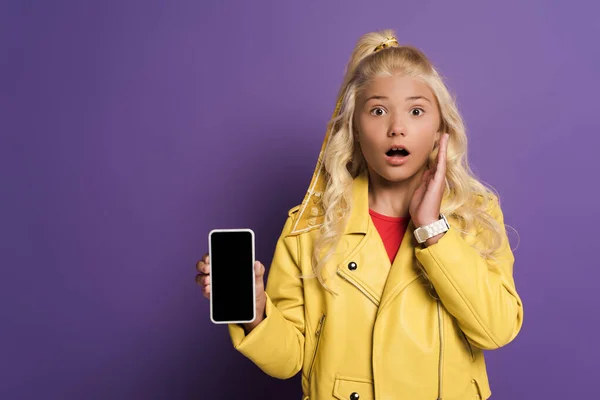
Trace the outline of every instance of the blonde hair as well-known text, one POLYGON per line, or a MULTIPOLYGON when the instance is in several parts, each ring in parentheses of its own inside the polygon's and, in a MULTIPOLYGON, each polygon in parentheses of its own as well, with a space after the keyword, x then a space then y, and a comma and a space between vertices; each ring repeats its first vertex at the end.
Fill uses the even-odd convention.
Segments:
MULTIPOLYGON (((358 41, 347 65, 338 98, 342 99, 339 110, 329 123, 331 137, 324 156, 324 171, 327 183, 321 199, 325 215, 313 252, 313 272, 325 288, 330 291, 324 281, 321 273, 326 261, 332 254, 350 214, 353 179, 366 169, 366 162, 354 138, 354 122, 355 102, 364 86, 377 76, 389 76, 398 73, 418 78, 428 85, 437 98, 440 116, 440 131, 449 133, 447 157, 446 188, 441 212, 458 220, 460 227, 454 227, 460 231, 462 236, 477 235, 483 246, 472 246, 486 259, 492 258, 504 243, 504 228, 488 213, 491 202, 499 201, 499 196, 474 177, 467 160, 467 138, 464 125, 456 104, 437 71, 425 55, 417 48, 407 45, 398 45, 375 52, 375 48, 395 35, 392 29, 364 34, 358 41)), ((437 146, 430 155, 427 167, 432 166, 437 156, 437 146)), ((419 270, 427 283, 433 288, 421 264, 419 270)))

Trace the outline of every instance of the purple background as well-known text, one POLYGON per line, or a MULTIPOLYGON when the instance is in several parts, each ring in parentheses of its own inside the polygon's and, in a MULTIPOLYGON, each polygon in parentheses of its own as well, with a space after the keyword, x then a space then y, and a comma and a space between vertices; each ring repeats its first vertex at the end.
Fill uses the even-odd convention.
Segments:
POLYGON ((399 41, 421 47, 443 73, 458 102, 470 134, 470 161, 477 176, 500 191, 506 222, 520 233, 514 275, 526 309, 523 332, 506 348, 486 354, 494 399, 573 399, 598 394, 595 383, 600 375, 598 284, 598 175, 600 63, 600 8, 595 2, 539 1, 522 2, 344 1, 301 2, 265 1, 20 1, 0 3, 0 240, 2 277, 0 281, 0 399, 225 399, 300 399, 299 376, 285 382, 269 377, 233 349, 225 327, 209 323, 209 305, 194 282, 195 263, 207 250, 207 234, 212 228, 250 227, 257 233, 257 258, 268 266, 288 209, 300 203, 310 178, 347 60, 358 37, 365 32, 389 27, 397 30, 399 41))

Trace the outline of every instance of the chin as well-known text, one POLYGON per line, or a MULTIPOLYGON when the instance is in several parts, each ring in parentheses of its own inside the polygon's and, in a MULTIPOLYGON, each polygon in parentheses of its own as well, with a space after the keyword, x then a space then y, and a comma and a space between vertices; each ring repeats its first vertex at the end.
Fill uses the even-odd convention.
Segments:
POLYGON ((370 173, 374 173, 382 179, 392 183, 397 183, 405 181, 410 179, 414 177, 416 172, 411 169, 406 168, 406 166, 398 166, 394 167, 386 165, 381 166, 377 166, 377 168, 370 168, 370 173))

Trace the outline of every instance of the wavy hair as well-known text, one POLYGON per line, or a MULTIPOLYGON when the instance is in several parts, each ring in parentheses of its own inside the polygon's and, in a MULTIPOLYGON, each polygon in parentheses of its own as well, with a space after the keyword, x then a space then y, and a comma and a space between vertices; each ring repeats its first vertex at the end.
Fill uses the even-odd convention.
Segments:
MULTIPOLYGON (((325 215, 313 252, 313 272, 327 290, 332 291, 325 283, 321 273, 326 261, 333 253, 350 213, 353 179, 366 169, 366 161, 354 138, 355 128, 354 124, 355 102, 364 87, 375 77, 402 74, 418 78, 428 85, 436 97, 440 115, 440 131, 449 133, 447 156, 446 187, 441 212, 458 220, 458 229, 463 237, 470 235, 478 236, 481 243, 472 245, 484 259, 493 259, 496 252, 504 245, 505 229, 488 213, 493 202, 499 201, 499 196, 492 188, 488 188, 475 177, 468 164, 466 130, 454 99, 449 92, 440 75, 425 55, 417 48, 407 45, 386 48, 375 52, 375 48, 395 33, 392 29, 364 34, 358 41, 346 66, 342 85, 338 97, 342 99, 339 109, 329 122, 330 138, 323 158, 326 186, 321 199, 325 215)), ((431 167, 437 158, 437 145, 428 158, 427 167, 431 167)), ((423 278, 433 288, 423 266, 417 263, 423 278)))

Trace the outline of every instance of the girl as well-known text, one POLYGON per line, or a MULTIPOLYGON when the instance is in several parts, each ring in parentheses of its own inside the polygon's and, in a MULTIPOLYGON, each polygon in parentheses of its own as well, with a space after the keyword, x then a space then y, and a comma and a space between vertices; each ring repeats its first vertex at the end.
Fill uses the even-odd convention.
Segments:
MULTIPOLYGON (((524 310, 512 276, 514 258, 507 239, 498 198, 474 177, 467 163, 467 140, 463 124, 454 101, 434 67, 422 52, 411 46, 399 45, 391 30, 363 35, 353 51, 309 188, 301 204, 291 209, 279 238, 264 291, 263 281, 264 267, 258 260, 255 265, 257 290, 257 318, 252 324, 228 326, 234 347, 272 377, 287 379, 301 371, 303 399, 386 400, 481 399, 491 397, 483 351, 496 349, 512 341, 521 329, 524 310)), ((207 254, 197 265, 199 282, 209 299, 209 262, 207 254)))

